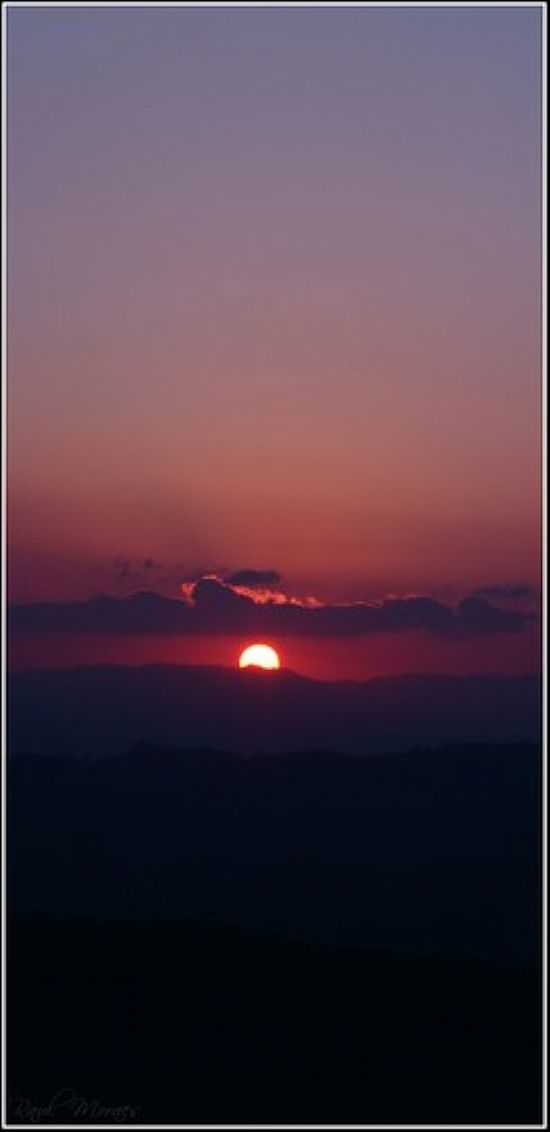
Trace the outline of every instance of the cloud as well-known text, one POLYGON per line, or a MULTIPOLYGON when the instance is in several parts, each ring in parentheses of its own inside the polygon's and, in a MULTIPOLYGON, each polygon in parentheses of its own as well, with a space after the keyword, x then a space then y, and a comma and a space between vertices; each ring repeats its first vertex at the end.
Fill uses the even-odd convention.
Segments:
POLYGON ((475 598, 479 597, 491 600, 524 600, 535 596, 535 588, 526 584, 504 585, 498 584, 481 587, 475 590, 471 596, 475 598))
POLYGON ((246 598, 257 605, 293 605, 308 608, 321 606, 323 603, 311 596, 295 596, 273 586, 279 586, 281 579, 277 571, 242 570, 227 576, 222 577, 214 573, 208 573, 193 581, 187 581, 180 584, 180 591, 187 602, 192 605, 196 605, 198 595, 202 592, 198 588, 203 581, 213 582, 236 595, 246 598))
POLYGON ((416 630, 447 639, 520 632, 536 619, 533 613, 503 610, 480 597, 469 596, 453 607, 427 596, 387 597, 379 602, 323 603, 315 599, 300 599, 277 591, 274 599, 257 599, 257 591, 233 585, 215 575, 206 575, 197 580, 182 584, 182 598, 173 600, 150 592, 138 593, 124 599, 105 596, 74 603, 44 603, 14 606, 9 610, 9 629, 11 633, 44 632, 131 634, 235 634, 279 637, 292 636, 329 638, 356 637, 377 633, 399 633, 416 630))
POLYGON ((223 579, 226 584, 234 586, 239 586, 252 589, 269 589, 280 586, 281 580, 281 576, 276 570, 264 570, 242 569, 231 574, 223 579))
POLYGON ((483 633, 516 632, 522 629, 527 620, 533 620, 533 615, 512 611, 506 611, 492 605, 483 598, 471 596, 459 603, 458 612, 463 630, 467 633, 483 633))

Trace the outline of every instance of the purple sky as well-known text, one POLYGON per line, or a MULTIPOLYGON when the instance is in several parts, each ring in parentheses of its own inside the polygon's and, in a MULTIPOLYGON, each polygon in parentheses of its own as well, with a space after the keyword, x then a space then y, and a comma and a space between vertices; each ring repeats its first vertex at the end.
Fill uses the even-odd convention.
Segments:
POLYGON ((151 558, 163 565, 155 587, 175 597, 179 579, 248 567, 281 571, 290 590, 339 601, 418 591, 457 597, 477 586, 518 581, 539 584, 540 505, 541 10, 493 8, 298 9, 12 9, 8 10, 9 370, 9 588, 14 600, 84 598, 98 591, 130 592, 113 562, 151 558))

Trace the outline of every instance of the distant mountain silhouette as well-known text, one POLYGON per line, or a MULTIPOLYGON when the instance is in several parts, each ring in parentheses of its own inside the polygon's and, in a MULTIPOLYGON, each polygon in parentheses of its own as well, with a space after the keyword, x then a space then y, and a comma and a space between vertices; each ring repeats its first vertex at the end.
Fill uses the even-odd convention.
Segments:
POLYGON ((245 752, 287 751, 313 748, 367 754, 408 749, 417 744, 538 741, 540 734, 540 680, 535 677, 456 677, 431 675, 376 679, 363 683, 314 681, 285 670, 267 673, 251 669, 240 671, 227 668, 150 665, 143 667, 98 666, 66 670, 39 670, 11 674, 8 686, 10 749, 38 753, 111 755, 138 742, 192 747, 198 744, 245 752))
POLYGON ((205 917, 332 943, 354 943, 422 954, 444 953, 485 957, 531 957, 537 952, 539 933, 540 774, 538 749, 531 746, 447 748, 365 759, 322 753, 246 758, 221 752, 165 750, 142 745, 119 757, 81 762, 70 758, 13 757, 10 767, 10 865, 14 871, 13 900, 27 913, 154 917, 205 917))
POLYGON ((323 685, 283 670, 273 673, 165 666, 104 667, 12 674, 8 690, 8 1112, 13 1123, 28 1123, 32 1106, 45 1106, 44 1123, 75 1123, 74 1105, 128 1106, 130 1123, 538 1123, 541 1118, 541 811, 538 681, 530 679, 418 677, 323 685))
MULTIPOLYGON (((141 743, 116 756, 82 757, 11 753, 8 768, 8 1112, 13 1123, 28 1123, 29 1104, 46 1106, 44 1122, 74 1124, 74 1105, 128 1106, 130 1123, 534 1123, 541 1120, 541 886, 540 753, 538 745, 456 745, 367 758, 320 750, 248 756, 203 746, 185 749, 141 743)), ((274 686, 251 679, 245 693, 265 698, 274 686)), ((213 672, 208 681, 225 687, 225 673, 213 672)), ((298 687, 286 673, 280 686, 298 687)), ((106 671, 94 673, 104 691, 106 671)))

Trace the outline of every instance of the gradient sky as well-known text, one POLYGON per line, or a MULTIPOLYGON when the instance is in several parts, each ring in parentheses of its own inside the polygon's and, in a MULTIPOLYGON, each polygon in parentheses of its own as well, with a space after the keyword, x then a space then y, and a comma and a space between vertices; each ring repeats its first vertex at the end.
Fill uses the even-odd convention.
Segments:
POLYGON ((540 581, 540 502, 541 10, 493 8, 298 9, 10 9, 8 13, 9 522, 10 592, 15 601, 76 598, 102 591, 130 592, 113 561, 152 557, 164 566, 157 587, 176 596, 178 581, 200 572, 251 567, 281 571, 290 589, 340 601, 413 591, 457 595, 482 584, 540 581))

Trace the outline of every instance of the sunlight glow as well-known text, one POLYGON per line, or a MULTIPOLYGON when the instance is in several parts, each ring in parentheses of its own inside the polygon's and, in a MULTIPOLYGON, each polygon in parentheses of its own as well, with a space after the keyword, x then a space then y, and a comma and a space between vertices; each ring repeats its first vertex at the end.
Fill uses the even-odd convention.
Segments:
POLYGON ((278 654, 271 646, 258 643, 250 646, 244 649, 239 658, 239 668, 245 668, 251 666, 256 666, 265 669, 276 669, 280 668, 280 662, 278 654))

